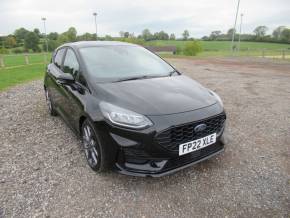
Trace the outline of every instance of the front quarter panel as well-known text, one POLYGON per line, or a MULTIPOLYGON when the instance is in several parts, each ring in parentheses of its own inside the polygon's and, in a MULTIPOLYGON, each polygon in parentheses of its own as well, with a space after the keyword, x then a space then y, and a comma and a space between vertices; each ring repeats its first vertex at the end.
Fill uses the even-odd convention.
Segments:
POLYGON ((88 115, 91 120, 95 122, 102 121, 104 118, 101 111, 99 106, 100 100, 91 94, 86 96, 84 107, 84 113, 88 115))

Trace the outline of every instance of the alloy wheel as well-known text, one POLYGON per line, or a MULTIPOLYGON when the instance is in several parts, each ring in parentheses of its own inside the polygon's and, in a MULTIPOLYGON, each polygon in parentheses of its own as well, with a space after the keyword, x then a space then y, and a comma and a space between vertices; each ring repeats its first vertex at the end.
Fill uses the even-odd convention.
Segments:
POLYGON ((53 111, 52 110, 52 104, 48 90, 45 90, 46 101, 49 112, 53 111))
POLYGON ((99 161, 99 155, 96 145, 97 147, 97 142, 95 139, 94 134, 92 129, 89 125, 85 125, 83 128, 83 145, 86 157, 88 162, 91 167, 96 167, 99 161))

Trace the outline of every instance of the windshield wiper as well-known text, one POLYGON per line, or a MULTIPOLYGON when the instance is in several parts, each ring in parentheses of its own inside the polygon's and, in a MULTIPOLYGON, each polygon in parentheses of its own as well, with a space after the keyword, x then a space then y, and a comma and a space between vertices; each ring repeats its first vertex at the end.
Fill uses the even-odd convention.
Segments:
POLYGON ((157 77, 159 76, 153 76, 145 75, 143 76, 129 77, 120 79, 113 82, 120 82, 125 81, 136 80, 145 79, 157 77))
POLYGON ((169 72, 169 76, 171 76, 175 73, 177 73, 179 76, 179 72, 176 70, 172 70, 174 71, 169 72))
POLYGON ((120 82, 125 81, 136 80, 147 79, 151 78, 164 77, 171 76, 175 73, 177 73, 179 76, 179 72, 176 70, 174 70, 170 72, 169 73, 168 75, 164 74, 166 75, 145 75, 141 76, 129 77, 119 79, 113 82, 120 82))

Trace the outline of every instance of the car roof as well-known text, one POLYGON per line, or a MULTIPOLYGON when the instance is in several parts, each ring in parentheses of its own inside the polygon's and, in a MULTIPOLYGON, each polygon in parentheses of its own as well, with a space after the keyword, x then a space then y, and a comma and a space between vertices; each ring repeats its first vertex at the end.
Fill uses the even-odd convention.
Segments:
POLYGON ((137 46, 137 45, 129 43, 117 41, 80 41, 76 42, 73 42, 64 44, 61 46, 59 47, 68 46, 76 48, 90 47, 103 46, 115 46, 124 45, 137 46))

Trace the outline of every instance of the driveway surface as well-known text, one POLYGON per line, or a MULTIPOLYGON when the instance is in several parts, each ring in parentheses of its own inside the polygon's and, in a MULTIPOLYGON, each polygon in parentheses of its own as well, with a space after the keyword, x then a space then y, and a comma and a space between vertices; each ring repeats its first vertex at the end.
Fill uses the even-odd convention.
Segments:
POLYGON ((276 63, 260 60, 228 58, 229 59, 167 59, 181 71, 222 96, 228 117, 226 133, 226 150, 221 155, 166 177, 158 178, 139 178, 124 176, 111 172, 99 175, 90 170, 86 163, 78 139, 59 117, 48 116, 41 81, 37 81, 18 86, 0 93, 0 217, 144 217, 290 217, 290 63, 276 63))

